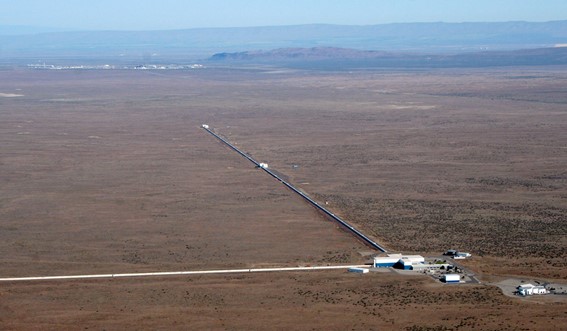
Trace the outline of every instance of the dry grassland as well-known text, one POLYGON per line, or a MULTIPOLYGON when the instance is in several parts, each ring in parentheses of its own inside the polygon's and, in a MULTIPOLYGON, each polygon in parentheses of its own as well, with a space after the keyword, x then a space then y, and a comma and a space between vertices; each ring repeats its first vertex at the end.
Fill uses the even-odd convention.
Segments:
MULTIPOLYGON (((485 70, 439 70, 431 72, 348 72, 327 73, 217 69, 166 72, 102 71, 4 71, 0 83, 2 93, 24 95, 17 98, 0 98, 0 242, 2 277, 91 273, 186 270, 258 266, 365 262, 366 248, 283 187, 198 128, 205 122, 251 155, 287 176, 289 180, 392 250, 437 254, 450 247, 472 252, 475 258, 465 263, 481 275, 516 275, 556 280, 567 279, 567 92, 565 68, 509 68, 485 70)), ((306 329, 505 330, 558 330, 567 323, 565 302, 525 301, 503 296, 496 287, 481 285, 458 287, 436 285, 429 279, 377 273, 362 277, 339 272, 320 272, 139 280, 0 284, 0 324, 3 329, 180 329, 306 329)))

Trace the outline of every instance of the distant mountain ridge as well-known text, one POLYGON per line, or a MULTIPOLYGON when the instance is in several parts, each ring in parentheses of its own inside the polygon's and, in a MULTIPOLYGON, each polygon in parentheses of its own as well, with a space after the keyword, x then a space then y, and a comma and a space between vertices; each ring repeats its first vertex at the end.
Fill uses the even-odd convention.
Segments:
POLYGON ((137 59, 143 58, 148 61, 159 61, 169 58, 202 58, 218 52, 238 52, 267 49, 293 48, 332 47, 355 49, 394 51, 423 51, 439 53, 457 53, 465 51, 477 51, 482 49, 503 50, 546 47, 567 43, 567 20, 561 21, 541 22, 463 23, 408 23, 359 26, 325 25, 320 24, 306 25, 235 28, 211 28, 164 31, 96 31, 62 32, 10 35, 0 35, 0 59, 13 58, 35 58, 39 59, 63 57, 97 58, 115 58, 119 56, 124 58, 137 59))
POLYGON ((42 33, 65 32, 75 31, 71 29, 57 28, 48 27, 30 26, 26 26, 4 25, 0 25, 0 35, 21 35, 38 34, 42 33))
POLYGON ((394 54, 390 52, 366 50, 362 50, 334 47, 314 47, 310 48, 282 48, 264 51, 251 51, 228 53, 226 52, 214 54, 209 60, 216 61, 230 60, 235 61, 257 60, 261 59, 266 60, 300 60, 323 59, 348 59, 375 58, 388 56, 394 54))
POLYGON ((342 68, 365 67, 405 67, 409 68, 428 67, 476 67, 499 66, 552 65, 567 65, 567 47, 542 48, 505 51, 494 51, 472 52, 457 54, 429 54, 423 53, 370 51, 330 47, 316 47, 312 48, 285 48, 266 51, 252 51, 229 53, 217 53, 210 57, 209 61, 220 63, 255 63, 284 65, 294 67, 311 67, 316 68, 329 67, 342 68))

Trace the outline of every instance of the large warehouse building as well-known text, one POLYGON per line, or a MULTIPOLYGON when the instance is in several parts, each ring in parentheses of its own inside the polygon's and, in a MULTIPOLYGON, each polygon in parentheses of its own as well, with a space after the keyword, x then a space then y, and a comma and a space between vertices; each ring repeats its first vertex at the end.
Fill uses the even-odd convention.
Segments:
POLYGON ((425 260, 423 256, 417 255, 388 254, 387 256, 376 256, 374 259, 373 267, 378 268, 387 268, 392 267, 400 269, 409 270, 413 270, 413 265, 420 265, 424 264, 425 260))

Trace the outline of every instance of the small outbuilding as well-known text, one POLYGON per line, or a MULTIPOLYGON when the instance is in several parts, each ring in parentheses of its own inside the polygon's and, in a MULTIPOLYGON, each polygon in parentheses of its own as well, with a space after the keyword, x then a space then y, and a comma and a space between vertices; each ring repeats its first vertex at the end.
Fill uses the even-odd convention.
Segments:
POLYGON ((458 253, 454 256, 456 257, 463 258, 467 258, 473 256, 470 253, 466 252, 456 252, 458 253))
POLYGON ((462 252, 452 249, 448 250, 442 254, 448 256, 449 256, 455 259, 464 259, 472 256, 470 253, 466 252, 462 252))
POLYGON ((443 275, 443 281, 446 283, 459 283, 460 281, 461 276, 458 274, 447 274, 443 275))
POLYGON ((355 273, 362 273, 362 274, 370 272, 368 268, 354 267, 352 267, 348 269, 348 272, 355 273))

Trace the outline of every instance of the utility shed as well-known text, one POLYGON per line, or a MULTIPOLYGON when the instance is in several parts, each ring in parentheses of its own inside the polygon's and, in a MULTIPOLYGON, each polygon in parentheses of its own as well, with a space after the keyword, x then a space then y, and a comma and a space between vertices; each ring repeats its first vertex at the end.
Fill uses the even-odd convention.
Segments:
POLYGON ((459 283, 460 281, 460 275, 458 274, 445 274, 443 278, 444 282, 447 283, 459 283))

